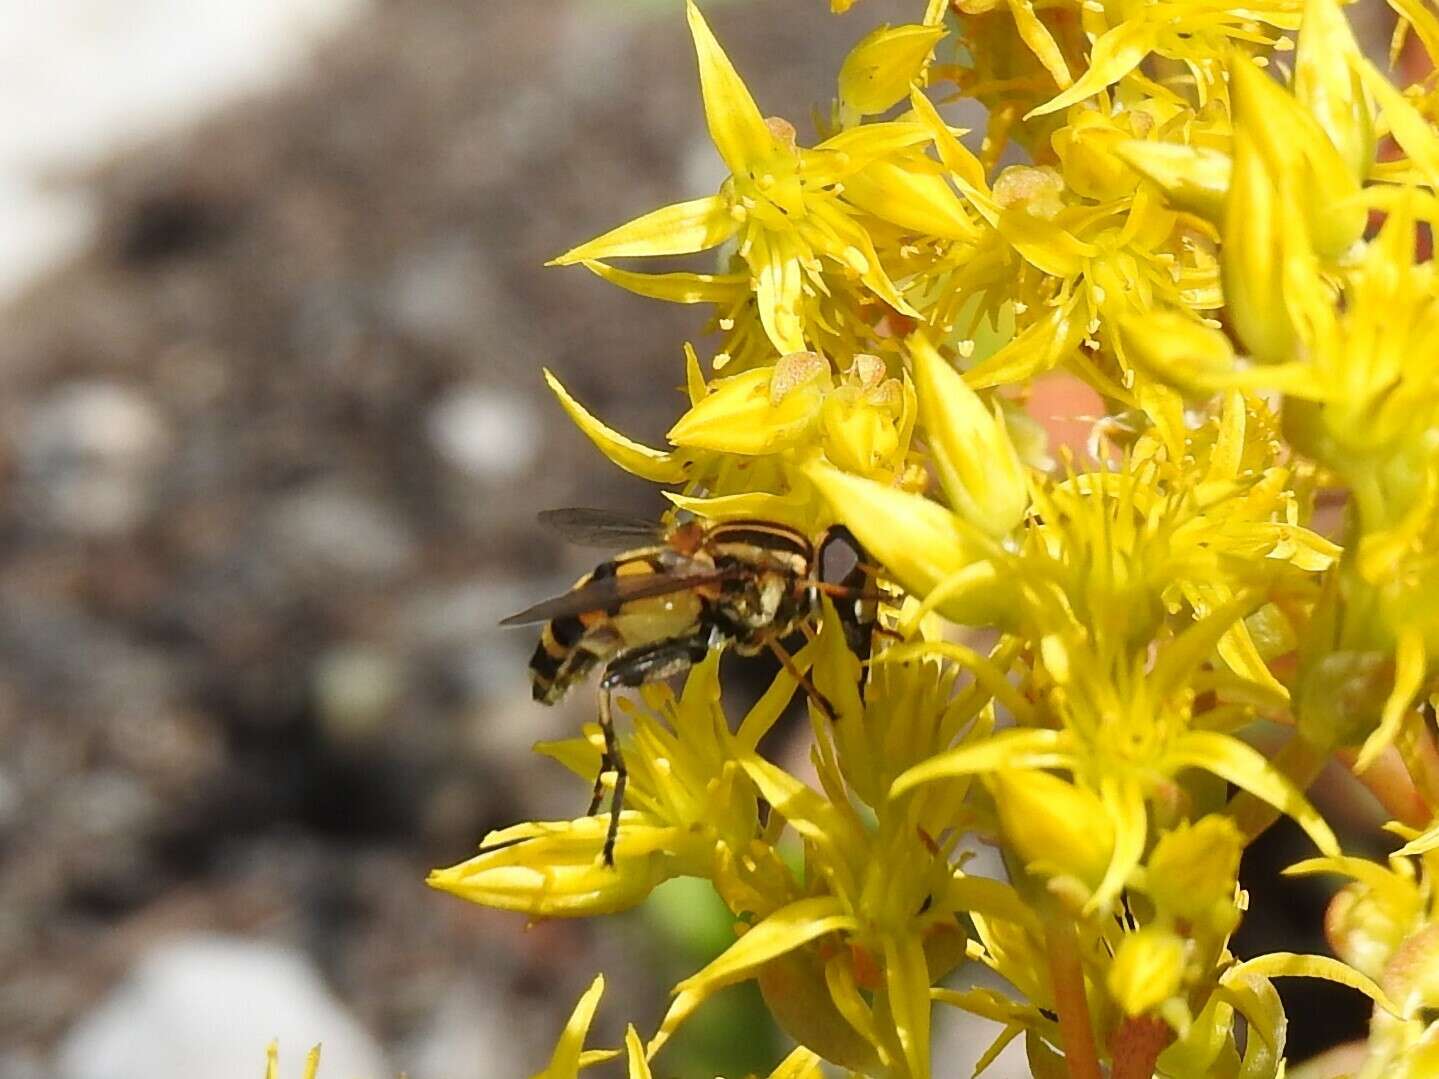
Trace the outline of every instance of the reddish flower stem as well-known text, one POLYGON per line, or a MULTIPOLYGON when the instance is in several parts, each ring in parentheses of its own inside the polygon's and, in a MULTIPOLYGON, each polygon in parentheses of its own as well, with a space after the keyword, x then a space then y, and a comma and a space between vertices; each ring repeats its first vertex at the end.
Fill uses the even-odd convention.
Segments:
POLYGON ((1431 823, 1431 811, 1397 749, 1392 746, 1385 749, 1363 773, 1352 772, 1357 750, 1346 749, 1337 751, 1335 755, 1375 797, 1391 817, 1412 827, 1425 828, 1431 823))
POLYGON ((1174 1038, 1173 1030, 1162 1020, 1145 1017, 1133 1017, 1125 1020, 1110 1042, 1113 1061, 1112 1079, 1150 1079, 1159 1055, 1174 1038))
POLYGON ((1085 989, 1084 976, 1077 935, 1073 920, 1060 911, 1052 911, 1046 921, 1046 942, 1054 1000, 1070 1079, 1101 1079, 1101 1073, 1085 989))

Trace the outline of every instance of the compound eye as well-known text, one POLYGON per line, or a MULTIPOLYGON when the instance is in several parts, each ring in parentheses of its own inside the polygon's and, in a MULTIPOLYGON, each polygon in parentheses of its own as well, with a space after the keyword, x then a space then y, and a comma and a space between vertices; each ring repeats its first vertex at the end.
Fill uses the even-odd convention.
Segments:
POLYGON ((858 549, 845 533, 831 532, 825 539, 821 546, 819 571, 821 580, 827 583, 834 584, 848 581, 859 567, 860 557, 858 549))

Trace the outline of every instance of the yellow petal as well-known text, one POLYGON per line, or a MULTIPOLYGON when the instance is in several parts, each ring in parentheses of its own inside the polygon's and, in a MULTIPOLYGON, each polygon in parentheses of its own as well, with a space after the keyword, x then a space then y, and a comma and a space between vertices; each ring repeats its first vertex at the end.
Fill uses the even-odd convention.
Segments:
POLYGON ((1380 71, 1367 61, 1362 61, 1359 68, 1364 84, 1377 100, 1395 140, 1424 175, 1431 186, 1439 187, 1439 137, 1430 124, 1389 81, 1380 71))
POLYGON ((856 919, 844 912, 839 900, 832 896, 819 896, 797 901, 779 909, 748 930, 738 941, 702 970, 676 985, 676 995, 657 1033, 648 1046, 648 1056, 653 1057, 679 1026, 704 1000, 720 989, 753 976, 758 969, 771 960, 829 933, 857 929, 856 919))
POLYGON ((601 856, 609 824, 608 815, 580 818, 573 821, 536 822, 493 833, 479 855, 455 866, 431 871, 426 884, 482 905, 542 917, 579 917, 628 910, 643 900, 658 884, 687 870, 669 851, 684 849, 686 841, 677 829, 649 824, 642 814, 628 811, 622 814, 614 866, 605 865, 601 856))
POLYGON ((629 1024, 626 1031, 625 1043, 628 1059, 628 1079, 653 1079, 652 1073, 647 1062, 645 1048, 634 1026, 629 1024))
POLYGON ((980 229, 966 214, 964 205, 940 175, 882 160, 874 162, 849 176, 844 183, 844 200, 867 212, 924 236, 973 242, 980 238, 980 229))
POLYGON ((548 1066, 531 1079, 574 1079, 579 1070, 583 1045, 604 990, 605 984, 603 975, 598 975, 587 990, 581 995, 558 1041, 548 1066))
POLYGON ((1073 81, 1061 50, 1048 29, 1035 13, 1032 0, 1007 0, 1020 38, 1050 74, 1061 89, 1069 87, 1073 81))
POLYGON ((907 1067, 906 1074, 914 1079, 928 1079, 930 1072, 930 980, 928 966, 921 942, 913 933, 896 937, 886 936, 884 941, 885 971, 890 1013, 907 1067))
POLYGON ((979 533, 955 514, 928 499, 814 462, 802 469, 828 503, 836 519, 847 525, 867 551, 908 591, 921 598, 961 570, 977 569, 971 587, 956 594, 939 606, 939 612, 954 620, 976 625, 992 624, 1010 608, 996 570, 983 559, 988 550, 979 533))
POLYGON ((1026 119, 1049 114, 1068 107, 1102 90, 1133 70, 1154 48, 1161 28, 1140 18, 1127 20, 1104 33, 1092 46, 1089 68, 1076 82, 1047 102, 1028 112, 1026 119))
POLYGON ((1405 627, 1397 635, 1393 688, 1385 702, 1379 725, 1365 741, 1355 761, 1354 767, 1355 773, 1361 773, 1371 765, 1379 754, 1393 742, 1407 712, 1422 686, 1427 670, 1427 660, 1424 637, 1420 631, 1405 627))
POLYGON ((823 1079, 821 1059, 803 1046, 793 1051, 771 1074, 770 1079, 823 1079))
POLYGON ((1130 875, 1139 864, 1148 839, 1148 818, 1143 793, 1136 782, 1105 776, 1100 779, 1100 801, 1112 826, 1112 853, 1102 879, 1085 905, 1084 912, 1090 914, 1107 909, 1128 884, 1130 875))
POLYGON ((1266 978, 1281 977, 1304 977, 1319 978, 1355 989, 1371 999, 1376 1005, 1396 1017, 1403 1017, 1400 1009, 1371 979, 1332 957, 1276 952, 1260 956, 1238 964, 1232 970, 1235 974, 1254 975, 1266 978))
POLYGON ((682 416, 667 434, 667 439, 677 446, 748 455, 772 453, 794 443, 816 420, 828 386, 827 377, 819 376, 793 389, 776 402, 771 391, 779 368, 759 368, 712 382, 710 393, 682 416))
POLYGON ((927 125, 910 120, 867 123, 841 130, 811 150, 801 149, 802 168, 808 187, 819 188, 846 179, 849 175, 876 160, 893 157, 931 140, 932 136, 927 125))
POLYGON ((843 104, 861 116, 883 113, 908 94, 911 83, 920 77, 934 47, 947 34, 943 26, 901 25, 878 27, 865 36, 846 57, 839 75, 839 97, 843 104))
POLYGON ((733 174, 743 176, 755 165, 767 159, 775 150, 775 139, 748 90, 692 0, 687 0, 687 16, 697 56, 706 118, 713 142, 733 174))
POLYGON ((924 783, 957 776, 996 772, 1002 769, 1033 770, 1068 766, 1073 760, 1073 738, 1065 732, 1043 729, 1009 729, 998 733, 982 742, 945 751, 907 770, 894 781, 890 794, 897 797, 924 783))
POLYGON ((633 441, 609 428, 582 407, 547 368, 542 371, 548 385, 572 420, 608 459, 630 473, 653 482, 671 484, 683 482, 686 476, 686 465, 683 458, 656 450, 633 441))
POLYGON ((1027 327, 992 355, 965 373, 965 380, 974 390, 1022 382, 1054 367, 1074 352, 1083 336, 1084 326, 1075 316, 1072 303, 1069 307, 1057 307, 1050 313, 1027 327))
POLYGON ((798 833, 826 854, 826 861, 834 866, 854 865, 862 861, 865 841, 857 821, 843 812, 841 808, 790 774, 753 752, 741 752, 736 749, 739 762, 760 793, 798 833))
POLYGON ((1279 809, 1301 826, 1324 854, 1333 855, 1339 854, 1338 843, 1331 829, 1295 785, 1254 748, 1230 736, 1215 732, 1192 730, 1181 735, 1165 757, 1165 765, 1172 769, 1195 767, 1209 772, 1245 790, 1279 809))
POLYGON ((920 122, 933 138, 941 160, 950 172, 963 193, 991 225, 997 222, 999 207, 989 198, 984 165, 958 139, 945 123, 932 103, 917 87, 910 94, 911 105, 920 122))
POLYGON ((812 246, 848 268, 877 296, 901 314, 919 317, 886 274, 869 234, 836 204, 828 201, 818 201, 811 206, 809 215, 800 225, 801 233, 812 246))
POLYGON ((806 349, 801 311, 802 293, 802 260, 806 252, 790 231, 777 232, 755 229, 749 234, 746 258, 754 272, 757 306, 763 328, 778 352, 783 355, 802 351, 806 349))
POLYGON ((784 524, 804 532, 810 531, 814 521, 812 497, 801 498, 795 495, 776 495, 763 492, 751 492, 705 498, 690 496, 672 492, 664 492, 665 497, 678 508, 709 520, 757 519, 784 524))
POLYGON ((743 274, 709 274, 682 272, 651 274, 621 270, 595 260, 585 260, 582 264, 593 273, 605 280, 638 295, 682 304, 703 303, 728 304, 738 302, 750 294, 748 276, 743 274))
POLYGON ((1007 536, 1023 519, 1029 506, 1028 478, 998 410, 992 414, 953 366, 941 357, 924 333, 910 336, 908 343, 921 420, 930 447, 930 459, 953 509, 974 525, 997 537, 1007 536))
POLYGON ((1396 12, 1411 26, 1422 42, 1426 54, 1430 57, 1439 56, 1439 20, 1422 0, 1388 0, 1389 6, 1396 12))
POLYGON ((688 254, 716 246, 734 235, 739 230, 739 223, 724 200, 716 195, 663 207, 635 219, 573 249, 551 261, 548 265, 566 265, 605 258, 688 254))
POLYGON ((686 359, 686 390, 691 406, 696 405, 708 395, 708 387, 693 346, 687 341, 683 346, 686 359))

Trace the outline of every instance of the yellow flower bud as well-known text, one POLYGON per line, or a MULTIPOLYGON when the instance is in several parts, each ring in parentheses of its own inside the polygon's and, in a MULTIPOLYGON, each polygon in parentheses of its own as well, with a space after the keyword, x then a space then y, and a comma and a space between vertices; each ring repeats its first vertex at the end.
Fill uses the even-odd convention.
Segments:
POLYGON ((839 96, 842 104, 860 116, 882 113, 908 95, 910 86, 919 77, 934 47, 946 34, 942 26, 902 25, 893 27, 881 26, 867 34, 846 57, 839 76, 839 96))
POLYGON ((1106 874, 1114 849, 1115 829, 1097 795, 1043 771, 1004 769, 984 777, 994 799, 1005 838, 1032 873, 1048 878, 1062 878, 1062 885, 1072 890, 1075 881, 1086 896, 1096 889, 1106 874))
POLYGON ((1172 206, 1193 212, 1214 223, 1222 221, 1224 201, 1231 181, 1232 161, 1230 155, 1211 148, 1173 143, 1130 140, 1116 143, 1111 149, 1117 156, 1159 186, 1172 206))
POLYGON ((1305 6, 1294 71, 1293 88, 1296 99, 1311 113, 1330 139, 1356 181, 1363 183, 1375 158, 1377 140, 1371 99, 1358 72, 1363 56, 1337 0, 1308 0, 1305 6))
MULTIPOLYGON (((1069 125, 1059 129, 1052 138, 1052 144, 1061 161, 1065 180, 1070 188, 1084 197, 1104 201, 1120 199, 1132 193, 1140 177, 1115 150, 1120 143, 1142 132, 1123 127, 1112 117, 1091 109, 1076 109, 1071 113, 1069 125)), ((1149 115, 1141 111, 1124 114, 1130 125, 1148 126, 1149 115)))
POLYGON ((881 467, 894 456, 899 444, 899 436, 891 417, 865 399, 857 388, 845 385, 827 396, 821 410, 822 445, 827 459, 846 471, 866 475, 881 467))
POLYGON ((1149 926, 1123 938, 1107 973, 1106 982, 1110 994, 1126 1015, 1133 1017, 1150 1011, 1177 994, 1181 986, 1184 964, 1184 940, 1172 931, 1154 926, 1149 926))
POLYGON ((1295 357, 1297 334, 1284 299, 1283 266, 1286 251, 1295 247, 1297 231, 1291 190, 1278 191, 1255 139, 1242 129, 1236 132, 1232 177, 1226 205, 1226 220, 1221 251, 1221 270, 1228 317, 1241 340, 1255 359, 1265 363, 1282 363, 1295 357))
MULTIPOLYGON (((1236 130, 1236 157, 1241 133, 1254 141, 1272 183, 1296 203, 1294 209, 1302 217, 1315 250, 1325 257, 1338 257, 1362 237, 1367 221, 1366 209, 1359 203, 1360 182, 1322 127, 1299 102, 1247 59, 1234 61, 1230 68, 1236 130)), ((1231 191, 1231 207, 1237 206, 1231 191)))
POLYGON ((1234 899, 1237 874, 1244 841, 1235 823, 1227 816, 1209 815, 1192 824, 1186 823, 1160 837, 1149 859, 1146 874, 1146 889, 1160 911, 1199 927, 1223 934, 1231 930, 1239 918, 1234 899))
POLYGON ((1006 535, 1024 519, 1030 501, 1026 473, 1015 448, 1007 434, 1002 414, 996 409, 992 414, 959 374, 921 333, 908 339, 921 418, 930 446, 930 458, 953 509, 974 525, 997 537, 1006 535))
POLYGON ((1409 896, 1411 902, 1394 902, 1396 898, 1405 897, 1405 892, 1398 890, 1387 897, 1364 884, 1356 882, 1341 888, 1327 906, 1324 918, 1325 937, 1333 951, 1347 963, 1377 981, 1410 930, 1418 913, 1417 896, 1409 896))
POLYGON ((1146 310, 1141 314, 1122 316, 1118 324, 1124 357, 1136 366, 1149 371, 1166 382, 1197 395, 1208 395, 1224 384, 1225 376, 1233 373, 1237 366, 1233 348, 1223 333, 1189 315, 1170 310, 1146 310))
POLYGON ((1405 940, 1391 959, 1380 982, 1381 987, 1406 1015, 1439 1007, 1439 925, 1428 925, 1405 940))

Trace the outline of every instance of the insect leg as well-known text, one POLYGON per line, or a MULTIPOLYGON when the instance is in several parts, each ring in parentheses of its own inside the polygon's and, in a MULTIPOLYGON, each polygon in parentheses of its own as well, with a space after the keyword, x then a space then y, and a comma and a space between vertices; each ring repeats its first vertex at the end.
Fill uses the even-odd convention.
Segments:
POLYGON ((782 665, 787 673, 797 682, 831 722, 837 721, 838 715, 833 706, 828 700, 814 685, 807 675, 800 671, 789 654, 774 637, 766 638, 766 644, 782 665))
POLYGON ((600 764, 595 778, 592 797, 585 815, 592 816, 596 814, 603 799, 604 788, 603 779, 605 774, 611 767, 611 757, 607 748, 602 754, 600 764))
POLYGON ((597 811, 603 788, 603 777, 606 771, 613 771, 615 775, 610 811, 610 821, 603 853, 605 865, 614 867, 613 852, 617 837, 627 778, 627 772, 613 722, 611 693, 617 686, 634 687, 681 673, 703 659, 709 648, 709 637, 706 633, 666 640, 620 653, 609 662, 600 683, 600 704, 599 721, 606 747, 600 774, 596 779, 595 796, 589 814, 597 811))
POLYGON ((606 748, 599 775, 596 780, 596 800, 591 809, 592 814, 598 807, 598 799, 607 765, 615 774, 614 788, 611 800, 609 824, 603 850, 604 865, 614 867, 614 848, 617 841, 619 822, 627 776, 627 772, 613 724, 611 689, 602 686, 599 707, 599 724, 605 740, 606 748))

